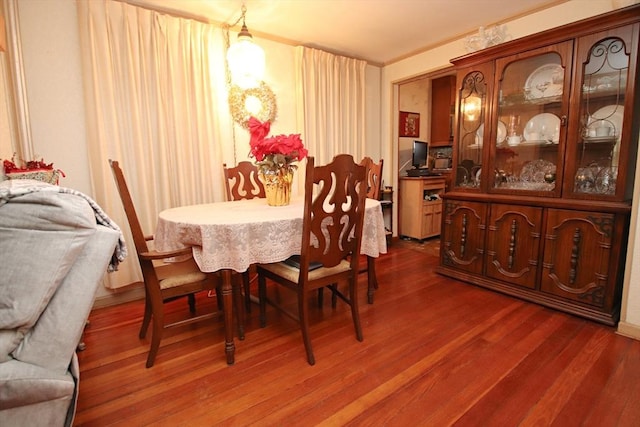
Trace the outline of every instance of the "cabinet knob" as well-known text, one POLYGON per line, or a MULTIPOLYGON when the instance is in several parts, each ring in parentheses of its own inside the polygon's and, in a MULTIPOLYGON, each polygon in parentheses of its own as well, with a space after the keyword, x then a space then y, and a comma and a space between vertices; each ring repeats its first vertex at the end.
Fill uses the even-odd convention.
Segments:
POLYGON ((566 115, 562 115, 560 118, 560 125, 563 127, 567 125, 567 117, 566 115))

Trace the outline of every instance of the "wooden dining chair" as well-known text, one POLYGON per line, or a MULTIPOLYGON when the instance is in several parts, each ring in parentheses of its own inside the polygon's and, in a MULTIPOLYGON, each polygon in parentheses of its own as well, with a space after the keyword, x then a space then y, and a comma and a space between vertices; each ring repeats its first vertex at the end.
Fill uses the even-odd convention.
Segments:
POLYGON ((256 165, 248 161, 242 161, 235 167, 228 167, 225 162, 223 166, 227 199, 229 201, 248 199, 252 199, 257 197, 262 198, 266 198, 264 186, 258 177, 258 170, 256 165))
POLYGON ((370 157, 364 157, 360 164, 367 167, 367 198, 375 199, 376 200, 380 200, 381 196, 382 174, 383 168, 383 159, 381 159, 377 165, 370 157))
MULTIPOLYGON (((367 187, 368 185, 367 198, 378 200, 381 200, 381 194, 383 163, 383 159, 381 159, 377 165, 370 157, 365 157, 360 164, 367 166, 367 187)), ((379 288, 375 268, 375 258, 367 256, 365 267, 360 270, 360 273, 367 273, 367 278, 368 288, 367 299, 369 304, 373 304, 374 290, 379 288)))
POLYGON ((363 341, 362 329, 359 316, 357 290, 358 266, 366 196, 366 167, 355 163, 352 156, 345 154, 335 156, 332 162, 324 166, 314 166, 314 158, 309 156, 306 168, 302 242, 300 255, 278 263, 257 265, 260 308, 260 322, 262 327, 266 326, 266 304, 272 305, 299 322, 309 365, 315 363, 309 332, 308 296, 315 290, 327 287, 340 299, 350 306, 357 341, 363 341), (293 313, 278 303, 277 299, 269 299, 267 295, 266 278, 297 293, 297 313, 293 313), (343 293, 338 289, 340 284, 346 284, 347 292, 343 293))
MULTIPOLYGON (((177 251, 159 252, 149 248, 148 243, 153 240, 153 236, 145 236, 140 223, 122 170, 117 161, 109 160, 116 184, 131 231, 143 277, 145 290, 145 303, 143 320, 139 334, 140 340, 145 338, 149 325, 153 320, 151 343, 146 363, 147 368, 152 367, 158 352, 164 329, 187 324, 211 318, 219 314, 215 312, 195 316, 195 293, 206 290, 216 290, 220 299, 221 279, 218 274, 201 272, 192 257, 192 249, 188 247, 177 251), (171 323, 165 323, 164 303, 169 302, 182 297, 188 297, 189 307, 192 317, 171 323), (167 262, 163 260, 174 257, 188 258, 181 262, 167 262)), ((241 338, 243 334, 240 315, 238 319, 241 338)), ((241 306, 238 297, 233 297, 236 307, 241 306)))
MULTIPOLYGON (((256 165, 248 161, 242 161, 235 167, 228 167, 226 163, 223 164, 227 201, 232 201, 266 197, 264 186, 258 176, 258 169, 256 165)), ((251 312, 251 298, 250 291, 251 279, 249 270, 242 273, 242 280, 245 298, 245 307, 247 312, 251 312)))
MULTIPOLYGON (((364 157, 360 164, 367 168, 367 198, 378 200, 381 198, 381 188, 383 164, 382 158, 377 165, 370 157, 364 157)), ((363 267, 360 268, 359 273, 367 273, 367 300, 369 304, 373 304, 374 294, 374 290, 379 288, 375 268, 375 258, 367 256, 363 267)), ((318 289, 318 305, 323 306, 323 289, 318 289)), ((332 307, 336 307, 337 297, 334 292, 332 295, 332 307)))

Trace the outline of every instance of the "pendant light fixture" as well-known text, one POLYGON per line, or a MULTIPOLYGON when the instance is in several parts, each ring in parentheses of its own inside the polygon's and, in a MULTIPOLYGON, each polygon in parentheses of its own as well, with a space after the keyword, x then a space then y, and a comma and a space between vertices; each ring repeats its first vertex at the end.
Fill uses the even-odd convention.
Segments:
POLYGON ((263 49, 253 41, 252 35, 248 30, 245 21, 246 11, 246 7, 243 3, 242 8, 242 14, 236 23, 242 20, 242 28, 238 35, 236 42, 229 46, 227 53, 227 61, 233 84, 245 89, 258 87, 263 77, 265 69, 265 55, 263 49))

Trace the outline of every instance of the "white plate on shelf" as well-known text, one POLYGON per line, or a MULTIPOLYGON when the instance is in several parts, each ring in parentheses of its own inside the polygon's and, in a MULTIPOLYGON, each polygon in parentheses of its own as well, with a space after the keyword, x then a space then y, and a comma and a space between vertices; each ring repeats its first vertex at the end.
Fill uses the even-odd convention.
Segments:
POLYGON ((561 65, 557 64, 545 64, 532 72, 526 80, 524 89, 529 100, 558 96, 563 94, 563 87, 564 71, 561 65))
POLYGON ((621 105, 613 104, 601 108, 592 114, 589 118, 587 126, 587 134, 590 136, 585 139, 589 142, 601 142, 596 140, 599 138, 610 138, 615 144, 612 153, 612 164, 617 165, 619 161, 620 139, 622 128, 624 113, 624 107, 621 105), (598 126, 602 124, 602 121, 609 129, 610 135, 601 136, 595 135, 593 138, 592 134, 598 126))
MULTIPOLYGON (((506 126, 502 121, 499 121, 498 124, 497 136, 496 141, 497 145, 501 144, 505 141, 507 133, 506 126)), ((476 139, 477 143, 476 146, 481 147, 483 138, 484 128, 484 124, 481 124, 476 133, 476 139)))
POLYGON ((542 113, 535 116, 528 121, 523 131, 523 135, 525 140, 531 143, 550 142, 557 143, 559 142, 560 122, 560 118, 551 113, 542 113))

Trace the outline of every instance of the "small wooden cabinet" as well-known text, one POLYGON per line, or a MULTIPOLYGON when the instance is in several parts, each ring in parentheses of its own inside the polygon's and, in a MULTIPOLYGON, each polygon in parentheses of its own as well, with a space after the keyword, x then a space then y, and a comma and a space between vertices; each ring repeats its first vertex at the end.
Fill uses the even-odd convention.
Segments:
POLYGON ((440 235, 442 215, 442 199, 441 197, 445 190, 445 179, 441 177, 429 177, 419 178, 408 177, 404 178, 400 178, 400 189, 399 200, 400 206, 399 235, 420 240, 440 235))
POLYGON ((513 41, 452 60, 457 70, 457 95, 451 190, 444 195, 444 212, 439 273, 611 325, 618 321, 640 128, 639 62, 640 4, 513 41))
POLYGON ((455 106, 455 96, 456 76, 450 75, 433 79, 431 83, 431 136, 430 143, 431 147, 450 146, 453 141, 453 114, 455 106))

